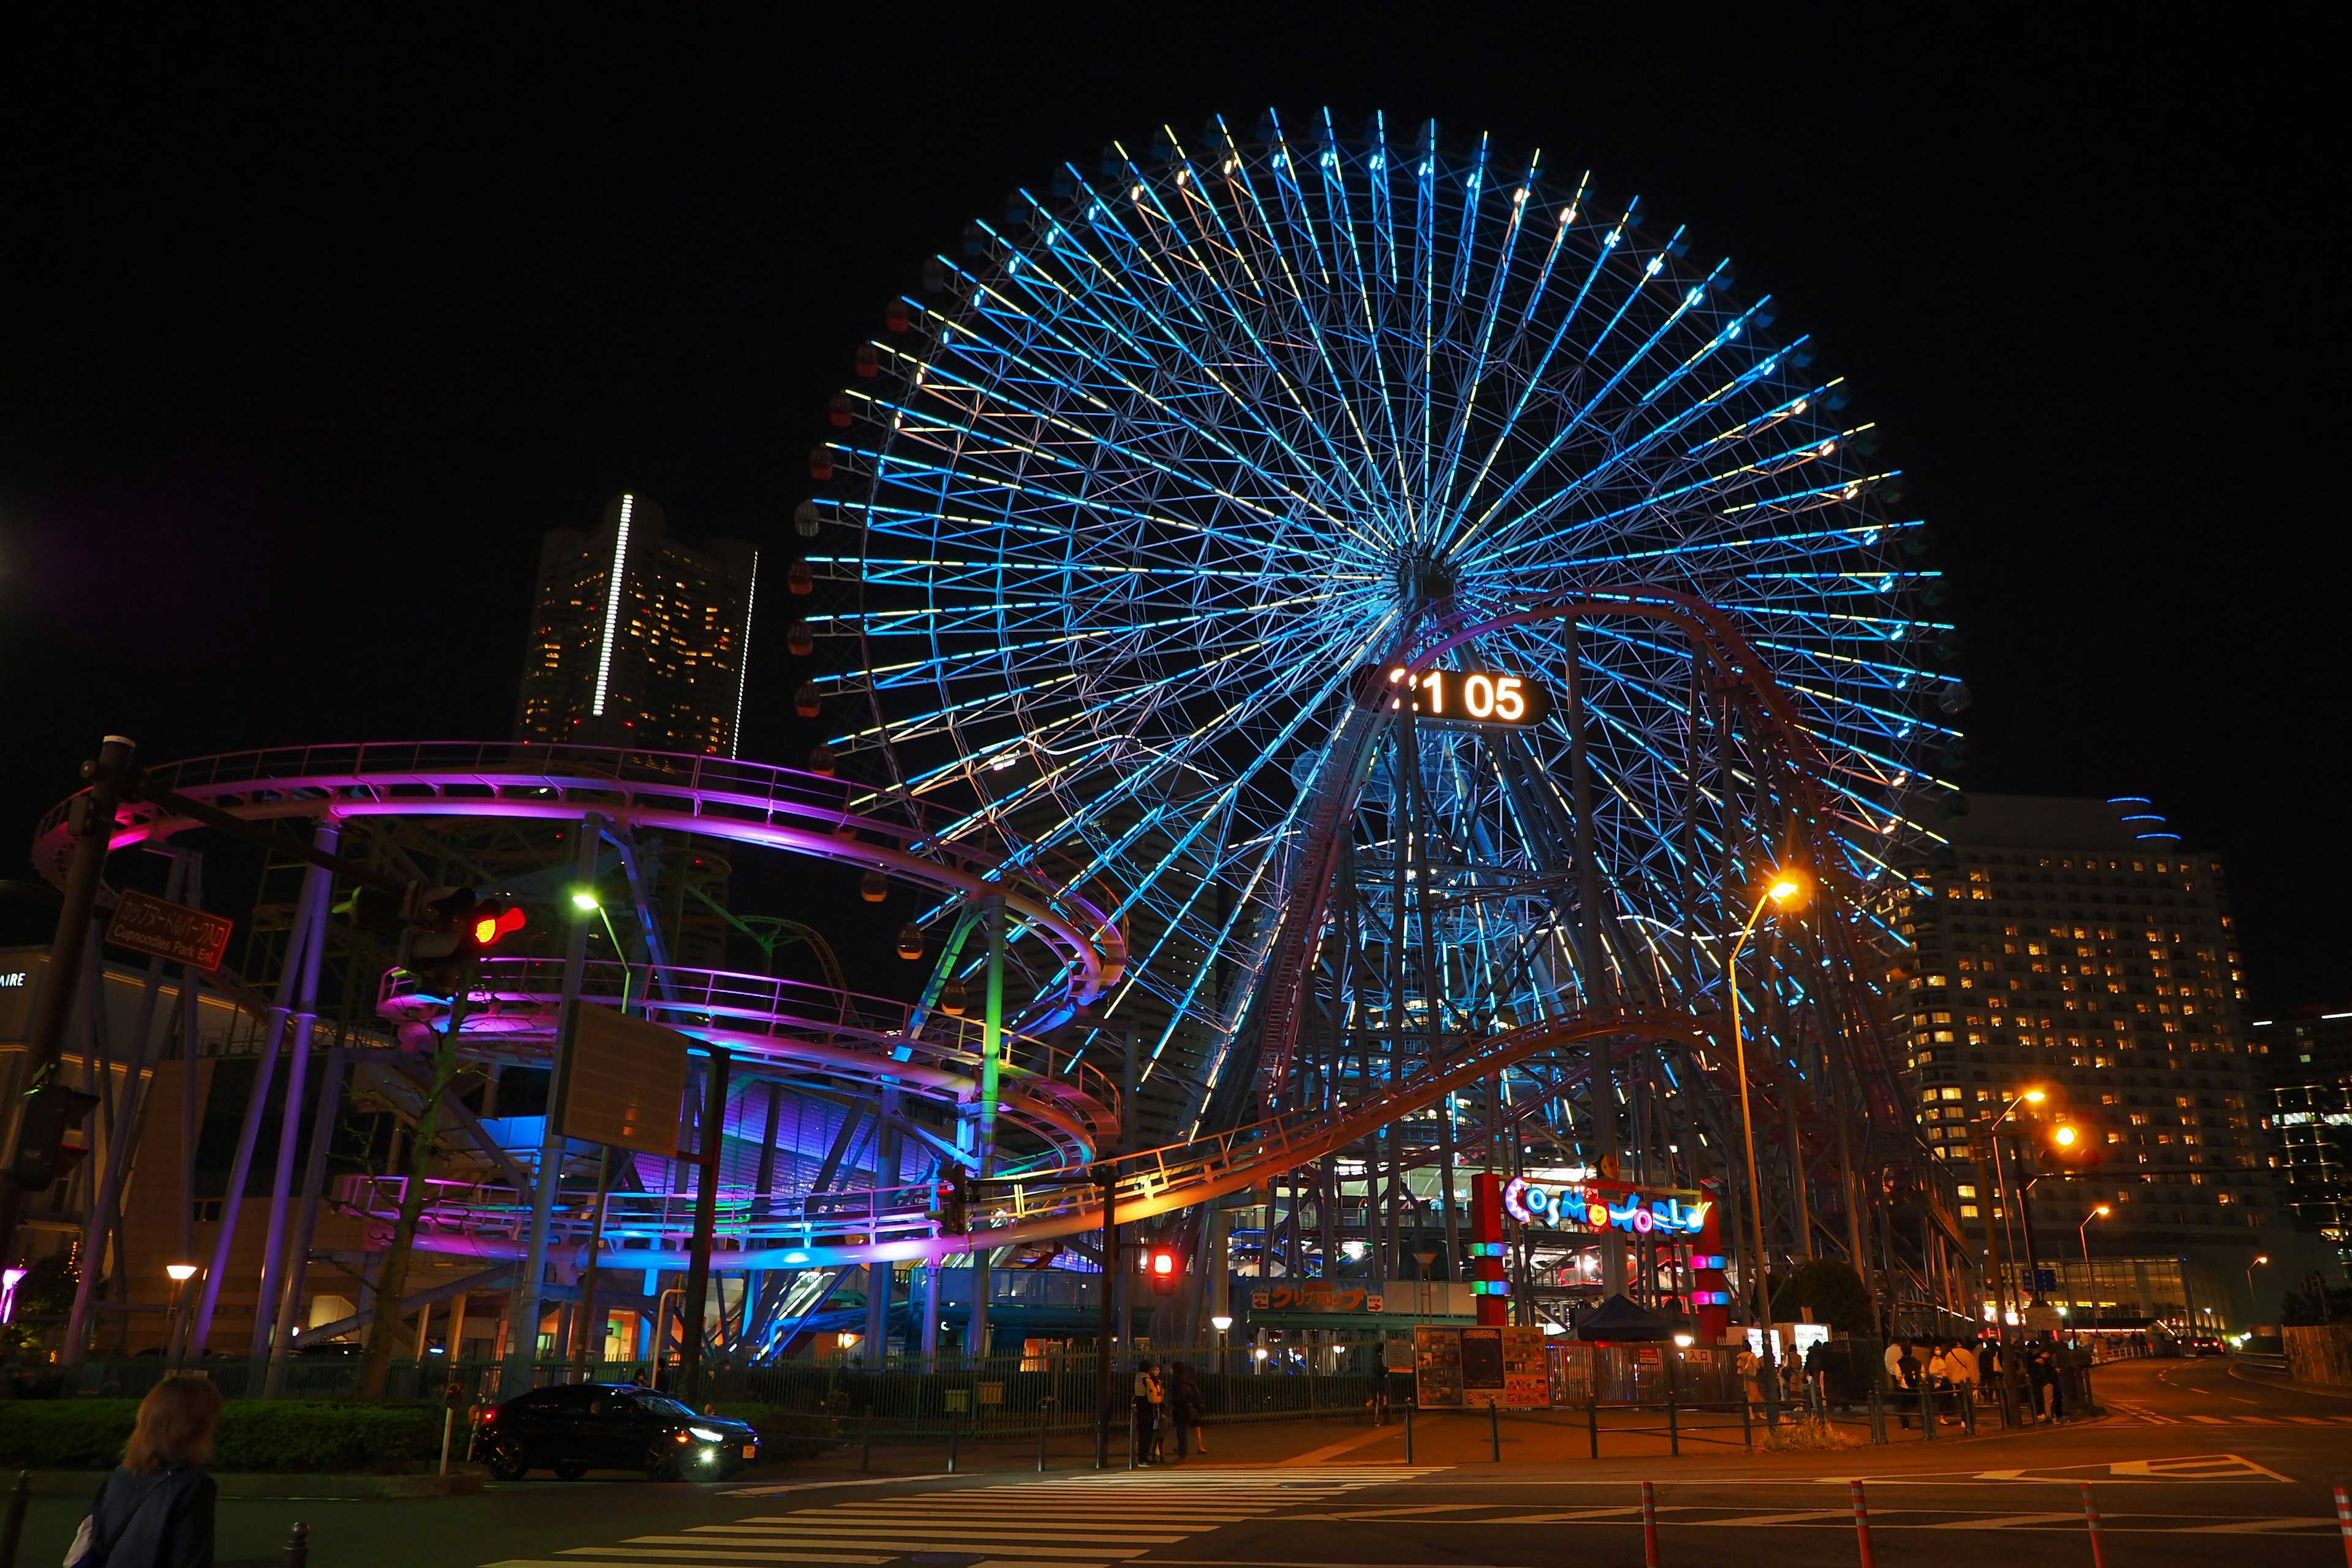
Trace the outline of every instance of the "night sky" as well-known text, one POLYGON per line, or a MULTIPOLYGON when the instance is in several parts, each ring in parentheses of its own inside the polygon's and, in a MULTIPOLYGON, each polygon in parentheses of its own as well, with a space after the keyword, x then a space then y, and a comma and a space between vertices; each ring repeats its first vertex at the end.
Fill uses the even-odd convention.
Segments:
MULTIPOLYGON (((501 10, 492 30, 451 16, 235 7, 109 26, 102 8, 8 8, 0 50, 0 879, 28 874, 21 845, 105 731, 132 733, 150 760, 262 743, 506 735, 539 537, 626 488, 657 499, 687 538, 730 532, 782 549, 830 391, 929 252, 1115 137, 1141 149, 1163 120, 1190 140, 1212 110, 1249 126, 1265 106, 1480 132, 1692 227, 1694 256, 1725 254, 1853 384, 1935 537, 1966 639, 1971 789, 2151 797, 2192 845, 2228 856, 2259 1005, 2352 1004, 2338 931, 2352 869, 2339 816, 2346 766, 2341 260, 2325 235, 2343 192, 2334 52, 2260 7, 2207 13, 2243 29, 2164 33, 2167 12, 2113 13, 2114 30, 2050 31, 2054 7, 1905 33, 1865 23, 1729 29, 1691 7, 1531 10, 1322 8, 1318 21, 1262 26, 1260 5, 1055 13, 828 7, 501 10)), ((744 754, 786 760, 789 701, 779 616, 761 618, 744 754)), ((0 905, 0 938, 46 934, 28 905, 0 905)))

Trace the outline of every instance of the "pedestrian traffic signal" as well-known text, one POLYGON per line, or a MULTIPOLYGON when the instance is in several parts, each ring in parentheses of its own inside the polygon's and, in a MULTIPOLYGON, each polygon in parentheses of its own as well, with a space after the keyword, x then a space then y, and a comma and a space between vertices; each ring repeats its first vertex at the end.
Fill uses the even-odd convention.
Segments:
POLYGON ((1148 1255, 1148 1268, 1154 1294, 1167 1297, 1173 1293, 1181 1271, 1180 1258, 1175 1249, 1170 1247, 1157 1246, 1150 1248, 1148 1255))
POLYGON ((16 1152, 8 1173, 15 1184, 26 1191, 42 1192, 70 1171, 89 1152, 87 1143, 71 1143, 67 1141, 99 1103, 96 1096, 50 1081, 25 1095, 16 1152))

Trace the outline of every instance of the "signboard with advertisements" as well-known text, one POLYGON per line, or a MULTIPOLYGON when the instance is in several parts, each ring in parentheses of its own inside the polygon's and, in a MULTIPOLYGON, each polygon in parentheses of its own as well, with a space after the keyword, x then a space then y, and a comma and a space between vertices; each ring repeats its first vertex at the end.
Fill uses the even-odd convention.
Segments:
POLYGON ((234 926, 232 919, 180 905, 133 889, 120 894, 106 936, 107 941, 122 947, 212 973, 220 968, 234 926))
POLYGON ((1491 1403, 1507 1409, 1547 1408, 1553 1404, 1552 1370, 1544 1334, 1538 1326, 1493 1325, 1461 1328, 1419 1325, 1413 1337, 1417 1402, 1424 1408, 1478 1408, 1491 1403))
POLYGON ((1382 1313, 1386 1308, 1385 1297, 1364 1287, 1316 1281, 1298 1281, 1252 1291, 1251 1301, 1253 1312, 1294 1311, 1322 1313, 1382 1313))
POLYGON ((1414 1363, 1416 1405, 1423 1408, 1461 1407, 1465 1402, 1462 1365, 1462 1329, 1420 1325, 1414 1331, 1414 1363))

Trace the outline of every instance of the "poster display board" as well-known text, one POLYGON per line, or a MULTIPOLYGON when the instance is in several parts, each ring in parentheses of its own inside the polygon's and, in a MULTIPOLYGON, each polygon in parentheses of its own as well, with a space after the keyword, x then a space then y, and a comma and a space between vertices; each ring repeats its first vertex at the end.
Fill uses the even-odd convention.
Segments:
POLYGON ((1501 1330, 1505 1407, 1516 1409, 1547 1408, 1550 1404, 1550 1379, 1543 1332, 1538 1326, 1507 1326, 1501 1330))
POLYGON ((1462 1371, 1462 1329, 1418 1324, 1414 1330, 1414 1365, 1416 1405, 1423 1408, 1461 1407, 1465 1402, 1462 1371))

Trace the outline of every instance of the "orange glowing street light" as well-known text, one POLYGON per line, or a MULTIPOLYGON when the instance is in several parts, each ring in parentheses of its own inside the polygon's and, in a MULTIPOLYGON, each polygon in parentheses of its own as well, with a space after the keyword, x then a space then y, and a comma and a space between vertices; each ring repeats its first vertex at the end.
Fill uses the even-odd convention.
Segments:
POLYGON ((2096 1205, 2078 1226, 2078 1240, 2081 1245, 2086 1269, 2086 1286, 2088 1282, 2090 1259, 2087 1248, 2087 1226, 2095 1219, 2107 1217, 2113 1213, 2109 1205, 2103 1204, 2096 1205))
POLYGON ((1726 963, 1726 980, 1740 1095, 1740 1104, 1750 1192, 1749 1212, 1753 1221, 1755 1247, 1752 1263, 1761 1322, 1770 1323, 1769 1304, 1765 1284, 1767 1269, 1759 1178, 1754 1142, 1737 971, 1738 959, 1749 940, 1768 903, 1785 910, 1802 898, 1804 883, 1794 870, 1777 870, 1759 895, 1726 963))

